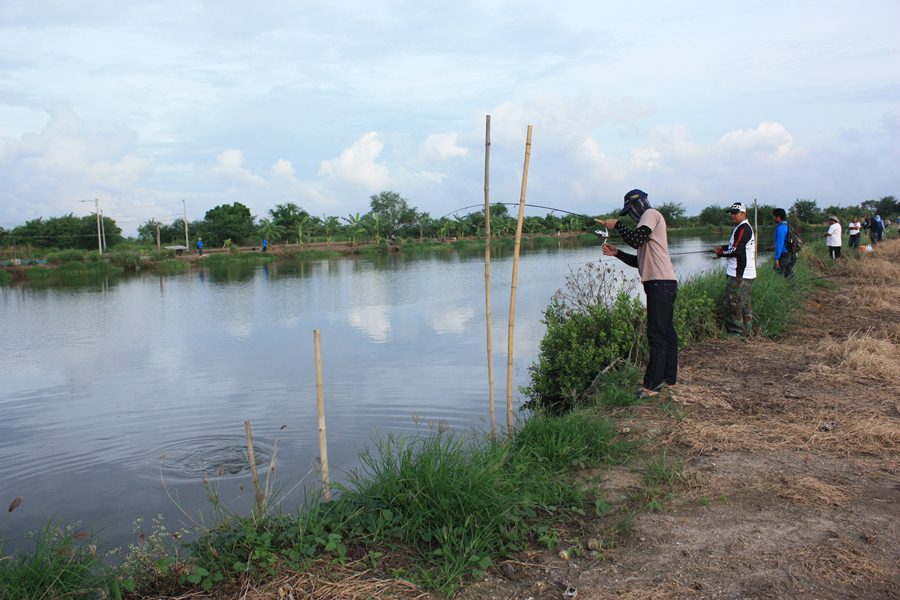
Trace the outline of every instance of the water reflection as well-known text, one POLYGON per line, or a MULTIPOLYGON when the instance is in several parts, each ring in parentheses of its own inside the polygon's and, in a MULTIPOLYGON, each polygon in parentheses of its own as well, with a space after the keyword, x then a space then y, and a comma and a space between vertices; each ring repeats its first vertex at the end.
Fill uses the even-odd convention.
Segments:
MULTIPOLYGON (((25 498, 23 505, 0 521, 0 538, 12 540, 42 525, 50 514, 100 530, 110 543, 123 546, 130 540, 132 519, 159 513, 177 522, 182 508, 194 515, 206 505, 206 491, 196 480, 222 469, 220 497, 235 510, 252 505, 240 441, 244 420, 251 420, 255 436, 278 456, 278 484, 287 489, 304 480, 292 500, 298 500, 305 486, 314 486, 318 446, 312 329, 321 329, 332 477, 339 482, 376 432, 417 432, 428 422, 441 422, 455 429, 485 428, 488 412, 485 340, 483 247, 457 247, 415 256, 406 253, 310 261, 294 260, 261 265, 230 265, 163 276, 142 274, 63 287, 14 286, 1 289, 0 353, 5 359, 0 395, 0 491, 25 498), (186 453, 173 459, 173 447, 186 453)), ((551 240, 523 248, 516 308, 513 393, 516 404, 543 335, 542 312, 570 269, 599 260, 600 248, 551 240)), ((494 367, 506 364, 506 337, 512 248, 500 245, 492 251, 494 367)), ((680 276, 714 265, 708 256, 697 254, 674 257, 680 276)), ((684 251, 702 248, 702 240, 673 240, 673 246, 684 251)), ((498 370, 497 395, 505 395, 505 381, 498 370)))

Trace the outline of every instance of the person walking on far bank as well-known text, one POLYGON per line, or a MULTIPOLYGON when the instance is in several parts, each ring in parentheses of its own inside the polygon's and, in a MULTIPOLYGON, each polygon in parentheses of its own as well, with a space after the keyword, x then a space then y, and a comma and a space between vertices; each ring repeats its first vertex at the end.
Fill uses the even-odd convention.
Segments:
POLYGON ((796 261, 796 251, 791 241, 791 236, 786 211, 781 208, 777 208, 772 211, 776 223, 774 253, 774 268, 786 278, 791 278, 793 268, 796 261))
POLYGON ((202 238, 198 238, 197 245, 198 253, 199 257, 203 255, 203 243, 202 238))
POLYGON ((848 248, 855 249, 859 247, 861 236, 861 225, 858 216, 854 216, 848 226, 848 232, 849 236, 848 241, 848 248))
POLYGON ((842 234, 842 229, 837 216, 831 214, 830 219, 830 224, 825 236, 830 255, 833 260, 839 259, 841 254, 842 234))
POLYGON ((267 239, 263 239, 261 244, 263 253, 267 253, 268 244, 268 240, 267 239))
POLYGON ((752 308, 751 297, 753 281, 756 277, 756 239, 746 215, 746 206, 740 202, 735 202, 728 210, 732 222, 735 226, 727 245, 718 247, 713 250, 717 258, 726 257, 725 323, 727 334, 745 337, 752 333, 752 308))
POLYGON ((622 220, 610 219, 603 222, 608 229, 615 229, 626 243, 637 250, 637 255, 625 253, 608 243, 603 245, 603 255, 614 256, 629 266, 637 268, 646 294, 647 302, 647 334, 649 350, 649 357, 639 397, 656 396, 663 384, 673 385, 677 384, 678 342, 673 322, 675 301, 677 294, 677 278, 668 252, 667 225, 662 214, 650 206, 647 193, 635 188, 626 194, 620 216, 629 215, 636 221, 637 229, 629 229, 622 220))

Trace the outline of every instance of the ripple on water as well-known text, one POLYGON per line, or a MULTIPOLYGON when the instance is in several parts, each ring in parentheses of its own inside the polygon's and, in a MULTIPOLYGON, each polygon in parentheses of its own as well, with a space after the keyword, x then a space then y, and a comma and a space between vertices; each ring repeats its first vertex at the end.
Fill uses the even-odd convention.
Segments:
MULTIPOLYGON (((207 436, 184 440, 170 444, 162 449, 159 456, 159 465, 163 475, 167 478, 186 480, 221 479, 242 476, 250 473, 249 453, 244 438, 234 437, 207 436)), ((262 475, 268 471, 275 448, 266 441, 254 439, 254 455, 258 474, 262 475)))

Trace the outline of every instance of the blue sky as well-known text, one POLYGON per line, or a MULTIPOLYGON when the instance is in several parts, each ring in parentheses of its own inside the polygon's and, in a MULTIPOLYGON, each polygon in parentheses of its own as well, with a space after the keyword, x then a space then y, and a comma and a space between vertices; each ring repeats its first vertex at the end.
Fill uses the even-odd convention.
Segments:
POLYGON ((255 4, 232 1, 4 0, 0 5, 0 226, 9 228, 34 218, 90 213, 94 200, 129 233, 150 217, 169 222, 181 215, 184 200, 191 221, 220 203, 243 202, 260 218, 278 203, 294 202, 313 214, 344 216, 368 211, 370 195, 394 189, 416 207, 438 217, 460 207, 483 202, 485 114, 492 118, 491 200, 518 201, 527 125, 534 126, 527 201, 578 212, 599 213, 620 206, 623 193, 634 186, 649 192, 651 202, 682 202, 690 215, 709 205, 754 200, 788 207, 797 198, 815 198, 822 207, 900 194, 900 8, 898 0, 821 0, 574 2, 270 1, 255 4))

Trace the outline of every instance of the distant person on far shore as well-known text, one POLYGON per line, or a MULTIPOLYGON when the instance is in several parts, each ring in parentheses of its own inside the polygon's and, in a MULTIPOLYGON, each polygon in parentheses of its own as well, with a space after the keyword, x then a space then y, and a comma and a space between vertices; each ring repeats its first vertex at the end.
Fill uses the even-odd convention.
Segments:
POLYGON ((262 252, 265 253, 267 252, 268 245, 268 241, 267 239, 263 239, 262 242, 262 252))
POLYGON ((858 216, 854 216, 848 226, 848 232, 849 236, 848 241, 848 246, 851 250, 859 247, 862 226, 859 220, 858 216))
POLYGON ((199 257, 203 255, 203 243, 202 238, 198 238, 197 245, 198 253, 199 257))
POLYGON ((835 215, 831 215, 829 228, 825 234, 826 240, 830 255, 833 260, 839 259, 841 254, 842 236, 842 229, 837 216, 835 215))

